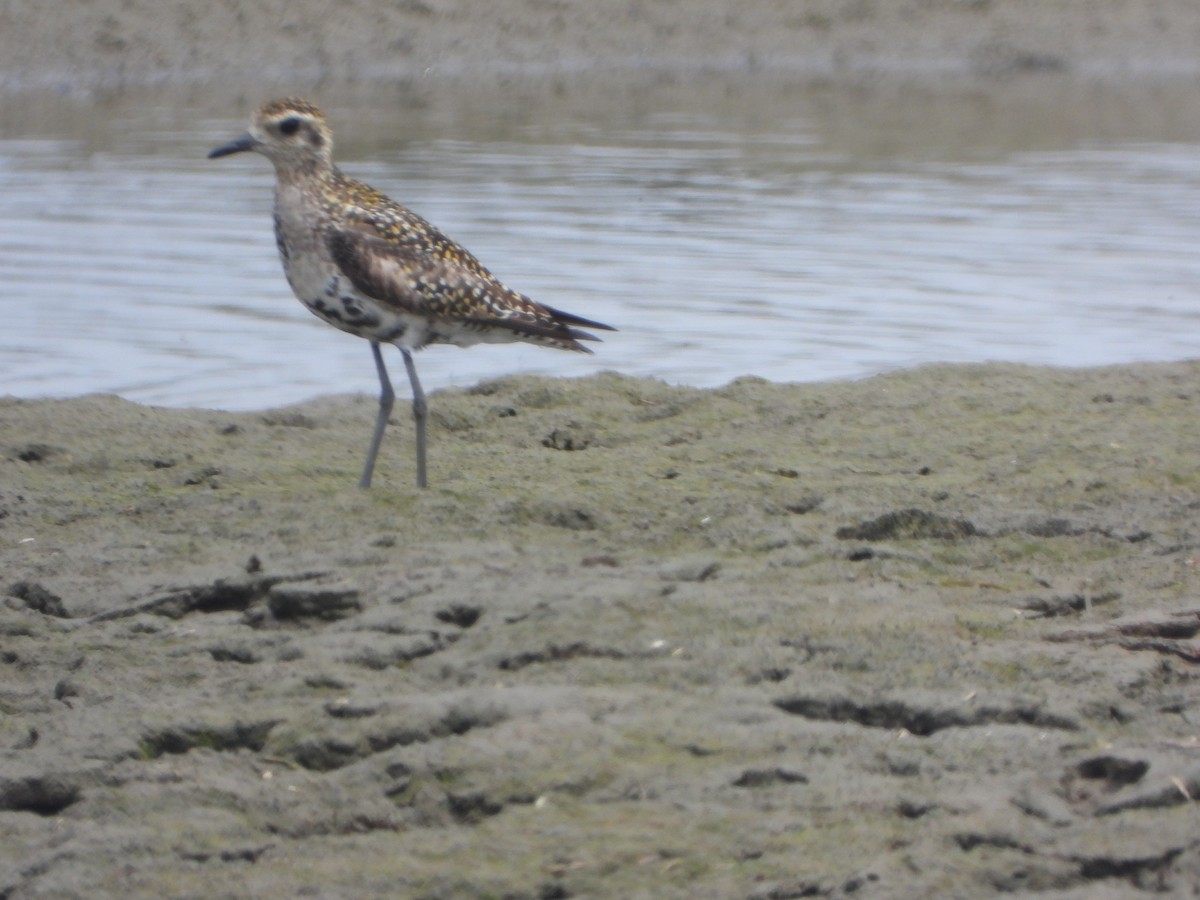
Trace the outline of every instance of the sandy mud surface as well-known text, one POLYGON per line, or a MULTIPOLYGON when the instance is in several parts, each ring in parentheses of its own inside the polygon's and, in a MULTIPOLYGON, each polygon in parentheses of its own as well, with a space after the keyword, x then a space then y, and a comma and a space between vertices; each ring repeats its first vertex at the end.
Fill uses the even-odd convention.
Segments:
POLYGON ((1200 886, 1200 612, 1198 559, 1200 362, 1067 371, 1001 365, 928 367, 853 383, 784 386, 747 378, 710 391, 604 374, 575 382, 515 377, 432 395, 430 490, 414 489, 410 421, 397 414, 370 492, 354 487, 374 409, 370 397, 332 397, 281 410, 249 414, 145 408, 109 396, 0 404, 0 897, 638 897, 977 896, 1013 891, 1068 897, 1124 897, 1139 891, 1189 895, 1200 886))
POLYGON ((587 81, 602 73, 788 72, 805 78, 886 79, 902 76, 993 79, 1028 72, 1106 79, 1145 75, 1197 75, 1200 69, 1195 50, 1200 40, 1200 7, 1191 0, 1053 0, 813 0, 732 4, 724 0, 628 2, 624 0, 492 0, 486 4, 467 0, 360 0, 339 4, 334 12, 325 0, 270 0, 198 4, 173 0, 91 0, 64 8, 57 4, 8 2, 0 5, 0 87, 23 89, 48 87, 73 93, 170 83, 210 86, 235 84, 251 92, 265 83, 322 84, 343 80, 465 79, 476 91, 514 74, 538 76, 582 75, 587 81))

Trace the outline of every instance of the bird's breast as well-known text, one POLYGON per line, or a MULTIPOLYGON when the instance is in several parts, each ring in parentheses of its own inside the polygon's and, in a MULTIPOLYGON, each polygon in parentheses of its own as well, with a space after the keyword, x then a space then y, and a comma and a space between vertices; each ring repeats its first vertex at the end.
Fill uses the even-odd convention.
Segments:
POLYGON ((286 185, 278 188, 276 196, 275 221, 276 237, 285 274, 294 294, 312 313, 340 330, 371 340, 396 344, 415 349, 428 343, 429 322, 423 317, 410 314, 362 293, 339 268, 330 251, 320 224, 328 221, 326 213, 312 203, 311 193, 286 185))

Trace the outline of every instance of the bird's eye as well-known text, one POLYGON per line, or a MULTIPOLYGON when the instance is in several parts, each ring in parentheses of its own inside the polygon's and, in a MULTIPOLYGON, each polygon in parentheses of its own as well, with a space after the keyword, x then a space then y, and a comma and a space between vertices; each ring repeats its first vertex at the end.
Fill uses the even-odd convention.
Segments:
POLYGON ((281 133, 286 136, 290 136, 294 134, 299 130, 301 123, 299 117, 291 116, 281 121, 278 126, 281 133))

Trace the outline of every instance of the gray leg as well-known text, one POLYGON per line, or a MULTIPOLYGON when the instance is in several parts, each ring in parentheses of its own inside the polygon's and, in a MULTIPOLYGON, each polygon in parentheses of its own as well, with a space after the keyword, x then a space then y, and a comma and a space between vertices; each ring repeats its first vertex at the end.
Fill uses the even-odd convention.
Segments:
POLYGON ((370 344, 381 385, 381 392, 379 400, 379 409, 367 457, 359 484, 360 488, 369 488, 377 456, 394 402, 394 391, 383 360, 379 343, 371 340, 370 344))
POLYGON ((414 363, 410 351, 402 347, 400 349, 403 356, 412 390, 412 406, 415 423, 417 456, 417 487, 422 488, 427 488, 426 469, 426 437, 427 403, 416 372, 414 363))

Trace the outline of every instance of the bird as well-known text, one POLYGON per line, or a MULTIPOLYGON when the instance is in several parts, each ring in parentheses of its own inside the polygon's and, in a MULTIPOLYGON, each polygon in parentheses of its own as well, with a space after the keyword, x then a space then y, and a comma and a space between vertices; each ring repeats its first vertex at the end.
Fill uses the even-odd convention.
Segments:
POLYGON ((209 160, 245 152, 258 152, 272 163, 275 171, 274 222, 276 242, 287 281, 296 297, 314 314, 334 327, 369 341, 380 386, 379 407, 359 486, 368 489, 395 397, 380 345, 393 344, 401 352, 411 388, 416 448, 416 481, 419 488, 427 487, 426 458, 427 401, 416 372, 412 354, 428 345, 449 344, 465 347, 482 342, 526 342, 574 352, 593 352, 580 342, 601 340, 584 329, 617 331, 611 326, 543 305, 504 285, 471 253, 414 212, 369 185, 343 174, 333 162, 333 132, 323 113, 313 103, 296 97, 265 102, 252 115, 247 133, 210 151, 209 160))

